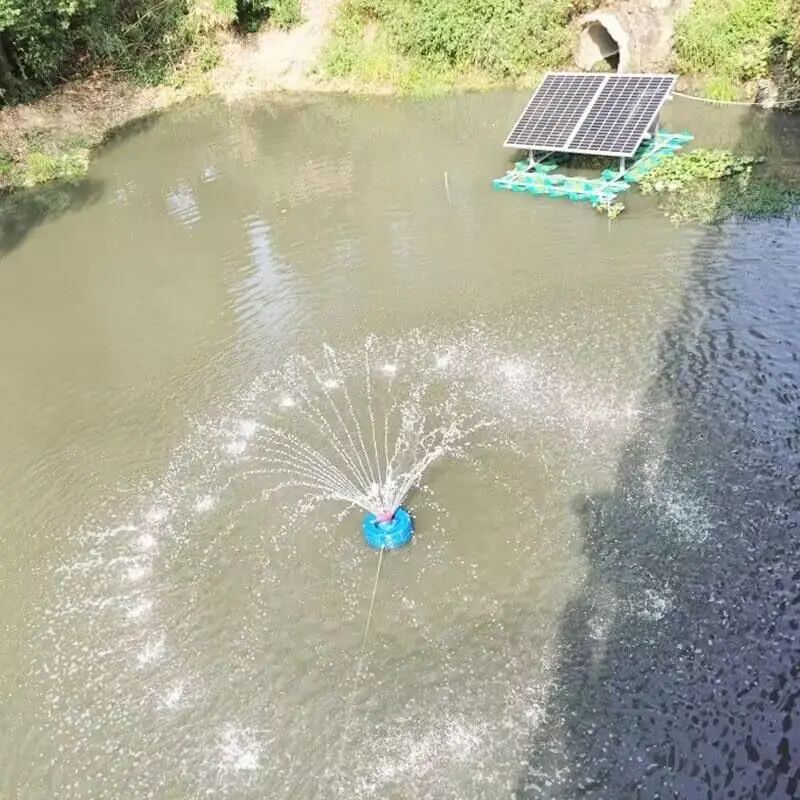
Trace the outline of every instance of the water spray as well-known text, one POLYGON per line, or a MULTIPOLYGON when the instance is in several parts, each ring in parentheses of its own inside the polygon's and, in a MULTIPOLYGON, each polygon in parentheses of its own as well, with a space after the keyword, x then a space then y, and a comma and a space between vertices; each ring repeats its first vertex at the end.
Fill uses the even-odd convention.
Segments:
POLYGON ((280 387, 275 398, 276 412, 258 429, 260 448, 257 458, 265 471, 281 478, 269 493, 287 488, 301 490, 305 509, 325 501, 343 502, 362 511, 362 534, 368 546, 376 551, 395 550, 409 544, 414 534, 414 521, 404 504, 435 461, 460 455, 474 433, 492 424, 477 409, 461 402, 468 388, 459 383, 456 371, 449 368, 457 354, 452 347, 440 351, 435 361, 437 371, 431 372, 427 353, 428 374, 414 369, 406 378, 399 366, 402 354, 399 342, 390 350, 371 337, 361 352, 342 355, 325 345, 321 361, 302 356, 294 357, 280 372, 280 387), (408 378, 410 385, 395 385, 408 378))

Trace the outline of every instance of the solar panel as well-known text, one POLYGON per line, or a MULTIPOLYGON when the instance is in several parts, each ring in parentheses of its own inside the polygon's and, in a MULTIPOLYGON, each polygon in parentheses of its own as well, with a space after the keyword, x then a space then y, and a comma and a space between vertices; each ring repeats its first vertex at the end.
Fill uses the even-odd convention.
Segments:
POLYGON ((505 142, 505 146, 531 149, 531 142, 536 142, 535 149, 561 150, 566 143, 583 114, 604 82, 606 75, 548 74, 537 89, 505 142))
POLYGON ((656 75, 621 75, 605 83, 582 122, 575 130, 568 143, 569 148, 575 152, 588 152, 615 155, 633 155, 656 117, 675 81, 675 77, 656 75))
POLYGON ((657 116, 675 82, 675 76, 627 74, 619 75, 603 75, 564 73, 553 73, 548 75, 536 91, 509 135, 504 146, 525 149, 629 157, 635 153, 657 116))

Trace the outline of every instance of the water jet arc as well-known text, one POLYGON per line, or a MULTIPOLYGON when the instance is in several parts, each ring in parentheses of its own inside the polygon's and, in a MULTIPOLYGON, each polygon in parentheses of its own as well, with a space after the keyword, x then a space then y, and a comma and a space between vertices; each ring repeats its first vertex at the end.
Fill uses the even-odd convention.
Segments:
POLYGON ((408 511, 402 507, 398 507, 391 518, 387 521, 380 521, 376 514, 370 513, 365 516, 362 525, 362 529, 366 543, 375 550, 387 550, 398 549, 409 543, 413 535, 413 521, 408 511))

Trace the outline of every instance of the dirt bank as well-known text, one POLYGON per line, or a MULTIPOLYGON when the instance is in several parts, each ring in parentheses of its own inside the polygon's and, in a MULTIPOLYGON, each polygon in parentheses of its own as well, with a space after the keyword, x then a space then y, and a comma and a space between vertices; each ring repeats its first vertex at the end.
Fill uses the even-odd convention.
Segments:
POLYGON ((247 37, 220 34, 220 64, 209 72, 201 73, 189 65, 168 85, 155 88, 134 87, 110 73, 98 73, 87 79, 68 84, 39 101, 0 110, 0 191, 32 185, 61 177, 69 177, 84 170, 90 149, 100 143, 113 129, 130 121, 199 95, 217 96, 230 103, 268 91, 341 90, 349 87, 322 80, 318 67, 328 30, 339 0, 305 0, 303 4, 303 22, 287 32, 269 28, 247 37))

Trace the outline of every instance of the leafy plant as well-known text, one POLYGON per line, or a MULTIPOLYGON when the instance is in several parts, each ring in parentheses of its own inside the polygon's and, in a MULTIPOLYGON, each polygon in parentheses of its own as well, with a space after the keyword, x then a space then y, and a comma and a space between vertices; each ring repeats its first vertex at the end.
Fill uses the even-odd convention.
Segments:
POLYGON ((616 219, 625 209, 624 203, 620 202, 615 202, 611 203, 608 203, 604 205, 600 205, 593 207, 600 213, 605 213, 610 220, 616 219))
POLYGON ((569 57, 568 23, 574 10, 570 0, 343 0, 332 31, 332 37, 324 59, 325 70, 334 77, 353 77, 363 80, 366 61, 372 58, 377 44, 383 52, 383 62, 398 67, 397 58, 402 59, 401 71, 406 77, 416 75, 419 82, 428 83, 427 78, 445 78, 453 73, 485 75, 494 80, 519 77, 531 69, 545 69, 563 64, 569 57))
POLYGON ((640 182, 639 187, 644 194, 659 194, 662 198, 662 208, 675 223, 717 223, 733 217, 753 219, 796 216, 800 207, 800 190, 789 187, 767 174, 757 174, 757 167, 764 159, 748 156, 737 156, 728 151, 697 149, 669 158, 657 166, 640 182))
MULTIPOLYGON (((247 32, 255 32, 266 21, 280 29, 287 30, 301 22, 302 18, 301 0, 233 0, 236 8, 236 23, 240 30, 247 32)), ((231 0, 217 0, 217 2, 231 3, 231 0)))
POLYGON ((724 150, 711 150, 699 148, 666 159, 650 171, 638 184, 641 191, 646 194, 657 192, 674 192, 681 191, 699 180, 716 180, 738 176, 750 176, 753 166, 761 160, 754 157, 741 157, 724 150))
POLYGON ((301 0, 273 0, 268 18, 270 23, 281 30, 287 30, 301 23, 303 19, 302 14, 301 0))
POLYGON ((678 71, 684 74, 713 76, 714 82, 709 89, 716 89, 717 99, 731 99, 731 84, 767 76, 774 59, 775 42, 786 36, 791 15, 790 8, 791 0, 697 0, 686 15, 679 20, 676 27, 676 54, 678 71))

